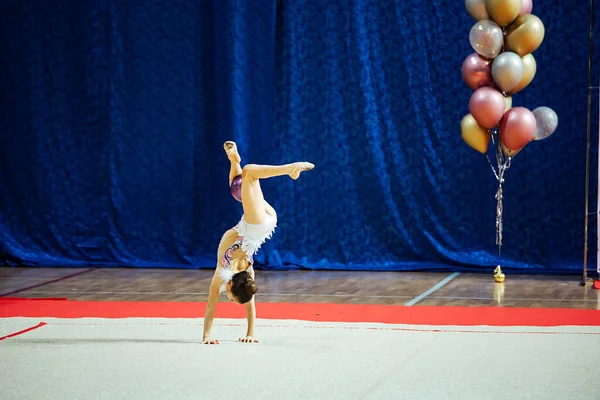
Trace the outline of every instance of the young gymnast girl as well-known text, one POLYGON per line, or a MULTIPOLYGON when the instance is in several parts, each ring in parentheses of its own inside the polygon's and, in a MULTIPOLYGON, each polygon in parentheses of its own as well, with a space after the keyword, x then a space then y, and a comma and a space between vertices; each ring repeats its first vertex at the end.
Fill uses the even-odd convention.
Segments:
POLYGON ((210 338, 215 309, 220 294, 224 291, 229 299, 236 303, 245 305, 247 318, 247 335, 238 341, 250 343, 257 341, 254 336, 254 327, 256 315, 254 296, 258 289, 254 280, 253 257, 265 241, 271 237, 277 223, 277 216, 275 211, 264 199, 259 180, 288 174, 294 181, 299 177, 301 172, 313 169, 314 165, 307 162, 299 162, 278 166, 247 164, 242 170, 240 157, 235 142, 229 141, 223 145, 230 163, 229 183, 232 194, 237 200, 242 202, 243 214, 238 224, 223 235, 218 248, 217 257, 217 266, 211 282, 205 314, 203 340, 203 344, 219 344, 219 341, 210 338))

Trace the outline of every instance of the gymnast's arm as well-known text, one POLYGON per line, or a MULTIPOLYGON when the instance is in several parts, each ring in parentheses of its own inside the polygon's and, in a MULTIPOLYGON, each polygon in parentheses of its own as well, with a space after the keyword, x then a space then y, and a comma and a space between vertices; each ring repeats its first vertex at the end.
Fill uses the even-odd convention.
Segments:
POLYGON ((249 342, 258 342, 254 337, 254 333, 256 313, 255 300, 253 295, 251 300, 246 303, 247 325, 248 325, 247 330, 246 339, 240 339, 240 341, 249 342))
MULTIPOLYGON (((247 333, 245 338, 238 339, 243 342, 259 342, 255 339, 254 334, 256 314, 255 297, 254 295, 250 301, 245 304, 246 311, 247 317, 247 333)), ((252 266, 247 270, 253 280, 255 276, 254 271, 252 266)))
POLYGON ((217 301, 218 301, 220 285, 221 285, 221 281, 217 268, 211 282, 205 314, 204 323, 203 344, 219 344, 219 340, 211 340, 210 337, 214 316, 217 301))

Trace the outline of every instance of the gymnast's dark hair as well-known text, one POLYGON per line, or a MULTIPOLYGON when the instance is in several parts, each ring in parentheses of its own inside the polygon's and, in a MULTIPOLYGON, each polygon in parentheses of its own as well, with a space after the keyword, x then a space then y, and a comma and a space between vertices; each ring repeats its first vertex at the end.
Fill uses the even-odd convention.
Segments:
POLYGON ((259 290, 255 282, 247 271, 243 271, 233 275, 232 279, 232 283, 231 292, 242 304, 246 303, 251 300, 253 295, 259 290))

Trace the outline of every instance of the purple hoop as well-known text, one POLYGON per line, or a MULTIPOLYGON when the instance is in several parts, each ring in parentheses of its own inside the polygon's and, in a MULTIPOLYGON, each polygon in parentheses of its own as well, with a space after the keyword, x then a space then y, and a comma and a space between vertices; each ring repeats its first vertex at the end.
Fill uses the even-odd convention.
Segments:
POLYGON ((232 196, 237 200, 237 201, 242 202, 242 195, 241 191, 242 181, 242 175, 240 174, 233 179, 230 187, 232 196))

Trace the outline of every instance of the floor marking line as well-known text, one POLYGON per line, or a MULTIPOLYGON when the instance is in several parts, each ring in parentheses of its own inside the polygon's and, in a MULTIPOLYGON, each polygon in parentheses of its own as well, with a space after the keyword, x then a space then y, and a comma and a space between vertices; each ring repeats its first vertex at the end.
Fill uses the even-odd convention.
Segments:
POLYGON ((0 341, 7 339, 24 334, 47 325, 47 323, 43 322, 41 322, 37 325, 20 331, 4 336, 0 337, 0 341))
POLYGON ((30 301, 39 301, 37 302, 44 301, 66 301, 69 299, 65 298, 38 298, 16 297, 0 297, 0 302, 9 302, 30 301))
MULTIPOLYGON (((470 333, 481 334, 514 335, 514 334, 525 335, 600 335, 600 332, 564 331, 566 332, 554 331, 528 331, 524 330, 516 331, 469 329, 422 328, 394 327, 375 327, 353 326, 306 325, 274 324, 256 324, 256 328, 313 329, 336 329, 351 330, 390 331, 417 332, 426 333, 470 333)), ((52 326, 64 326, 75 327, 79 326, 98 327, 132 327, 149 326, 190 327, 203 326, 203 323, 189 324, 165 323, 142 323, 138 324, 132 323, 127 324, 77 323, 69 323, 53 322, 52 326)), ((214 323, 212 327, 245 327, 245 324, 227 323, 214 323)))
MULTIPOLYGON (((27 291, 31 294, 68 294, 76 297, 78 295, 103 294, 110 294, 151 295, 205 296, 209 294, 208 292, 148 292, 126 291, 87 291, 27 291)), ((413 296, 393 295, 367 295, 345 294, 330 294, 308 293, 265 293, 255 295, 257 299, 272 297, 321 297, 344 298, 350 297, 355 298, 374 298, 397 299, 413 299, 413 296)), ((558 298, 514 297, 503 297, 501 302, 518 301, 533 301, 556 302, 568 302, 596 303, 598 299, 570 299, 558 298)), ((429 299, 460 300, 482 300, 497 301, 494 297, 445 296, 437 296, 428 296, 429 299)), ((39 298, 29 298, 36 301, 39 298)))
MULTIPOLYGON (((209 292, 148 292, 126 291, 31 291, 30 294, 46 294, 50 293, 55 294, 69 294, 73 295, 90 294, 111 294, 156 295, 202 296, 207 296, 209 292)), ((308 293, 264 293, 260 295, 256 295, 257 298, 264 297, 310 297, 314 296, 325 297, 337 297, 341 298, 350 297, 377 298, 407 298, 412 299, 412 296, 380 295, 362 295, 358 296, 354 294, 330 294, 308 293)))
POLYGON ((447 277, 431 288, 425 292, 406 303, 405 304, 404 306, 412 306, 420 301, 426 297, 430 294, 436 291, 445 285, 459 275, 461 273, 455 272, 447 277))
POLYGON ((77 276, 87 273, 92 272, 98 268, 91 268, 86 270, 75 273, 68 275, 52 280, 40 283, 41 284, 34 285, 9 292, 0 294, 0 297, 4 297, 23 292, 53 283, 61 281, 77 276))

